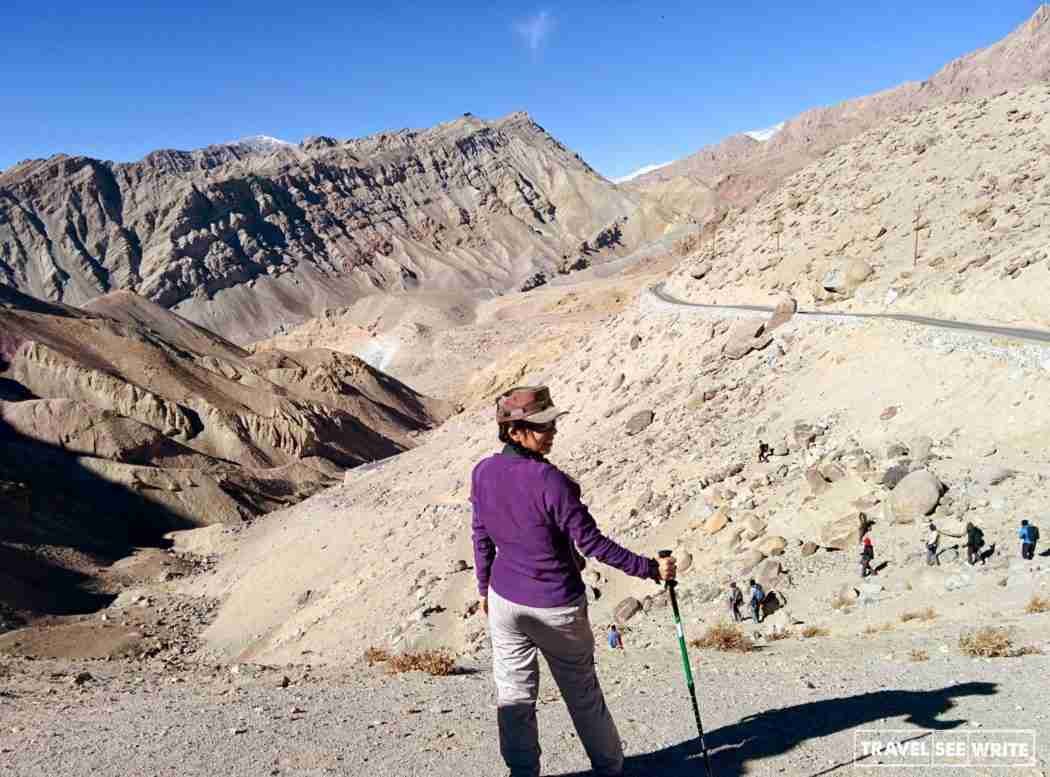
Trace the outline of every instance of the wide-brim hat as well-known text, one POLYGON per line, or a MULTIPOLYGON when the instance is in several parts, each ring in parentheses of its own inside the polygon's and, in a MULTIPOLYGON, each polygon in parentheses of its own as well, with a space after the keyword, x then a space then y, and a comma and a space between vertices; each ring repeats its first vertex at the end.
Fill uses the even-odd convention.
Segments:
POLYGON ((554 406, 548 386, 538 387, 515 387, 505 392, 497 399, 496 406, 497 422, 525 421, 536 424, 546 424, 568 413, 554 406))

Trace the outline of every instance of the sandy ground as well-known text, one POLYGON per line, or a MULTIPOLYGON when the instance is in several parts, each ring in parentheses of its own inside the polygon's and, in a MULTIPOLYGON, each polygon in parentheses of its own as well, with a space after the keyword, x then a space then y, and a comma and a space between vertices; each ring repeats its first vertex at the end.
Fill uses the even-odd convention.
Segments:
MULTIPOLYGON (((0 679, 0 771, 13 777, 134 777, 215 775, 219 763, 223 775, 494 775, 503 774, 495 733, 492 684, 487 650, 455 676, 434 679, 418 673, 396 676, 362 665, 341 669, 240 667, 161 672, 149 664, 89 661, 77 666, 47 662, 5 662, 0 679), (70 678, 86 668, 94 677, 78 686, 70 678)), ((931 646, 954 635, 930 630, 930 660, 916 664, 904 656, 911 639, 904 635, 783 640, 744 655, 693 650, 708 744, 716 776, 853 774, 876 765, 881 775, 998 774, 1004 769, 895 767, 891 756, 861 758, 855 740, 866 729, 894 729, 891 740, 929 742, 993 739, 998 728, 1034 731, 1038 745, 1034 766, 1009 769, 1011 775, 1046 775, 1050 729, 1043 682, 1050 658, 971 659, 961 656, 952 644, 944 654, 931 646)), ((652 647, 639 647, 639 631, 628 632, 626 653, 599 652, 599 673, 628 754, 628 775, 670 777, 702 774, 695 733, 671 625, 663 618, 653 624, 652 647)), ((545 776, 589 775, 586 759, 545 667, 539 709, 545 776)))

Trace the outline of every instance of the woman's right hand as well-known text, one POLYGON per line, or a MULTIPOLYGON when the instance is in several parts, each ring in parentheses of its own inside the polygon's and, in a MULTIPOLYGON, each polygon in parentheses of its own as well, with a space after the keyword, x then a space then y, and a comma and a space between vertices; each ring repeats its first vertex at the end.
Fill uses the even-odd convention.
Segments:
POLYGON ((659 570, 659 577, 661 581, 673 580, 676 575, 676 559, 672 556, 657 559, 659 570))

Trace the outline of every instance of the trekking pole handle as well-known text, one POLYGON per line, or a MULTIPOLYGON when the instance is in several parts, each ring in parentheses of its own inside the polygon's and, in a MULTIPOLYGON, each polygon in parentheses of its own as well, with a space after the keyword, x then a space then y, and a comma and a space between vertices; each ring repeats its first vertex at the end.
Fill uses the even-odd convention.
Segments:
MULTIPOLYGON (((658 558, 661 559, 670 558, 673 554, 672 550, 663 549, 658 551, 658 558)), ((672 579, 665 581, 665 586, 669 589, 673 589, 677 582, 672 579)))

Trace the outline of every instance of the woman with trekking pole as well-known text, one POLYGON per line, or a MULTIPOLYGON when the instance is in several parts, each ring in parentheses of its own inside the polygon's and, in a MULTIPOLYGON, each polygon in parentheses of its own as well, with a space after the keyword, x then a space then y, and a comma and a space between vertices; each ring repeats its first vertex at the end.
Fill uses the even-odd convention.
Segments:
POLYGON ((578 735, 597 775, 617 777, 623 773, 624 758, 621 741, 605 701, 594 667, 594 638, 588 615, 588 604, 581 572, 584 554, 632 576, 659 582, 675 578, 675 558, 654 559, 636 555, 604 536, 580 498, 580 486, 546 459, 556 437, 556 421, 563 413, 554 406, 547 387, 518 387, 507 391, 497 399, 496 416, 502 451, 481 461, 472 472, 473 536, 477 580, 483 611, 487 614, 493 653, 493 672, 497 693, 497 718, 501 753, 512 777, 539 777, 540 753, 536 716, 539 676, 538 654, 542 653, 563 696, 578 735))

